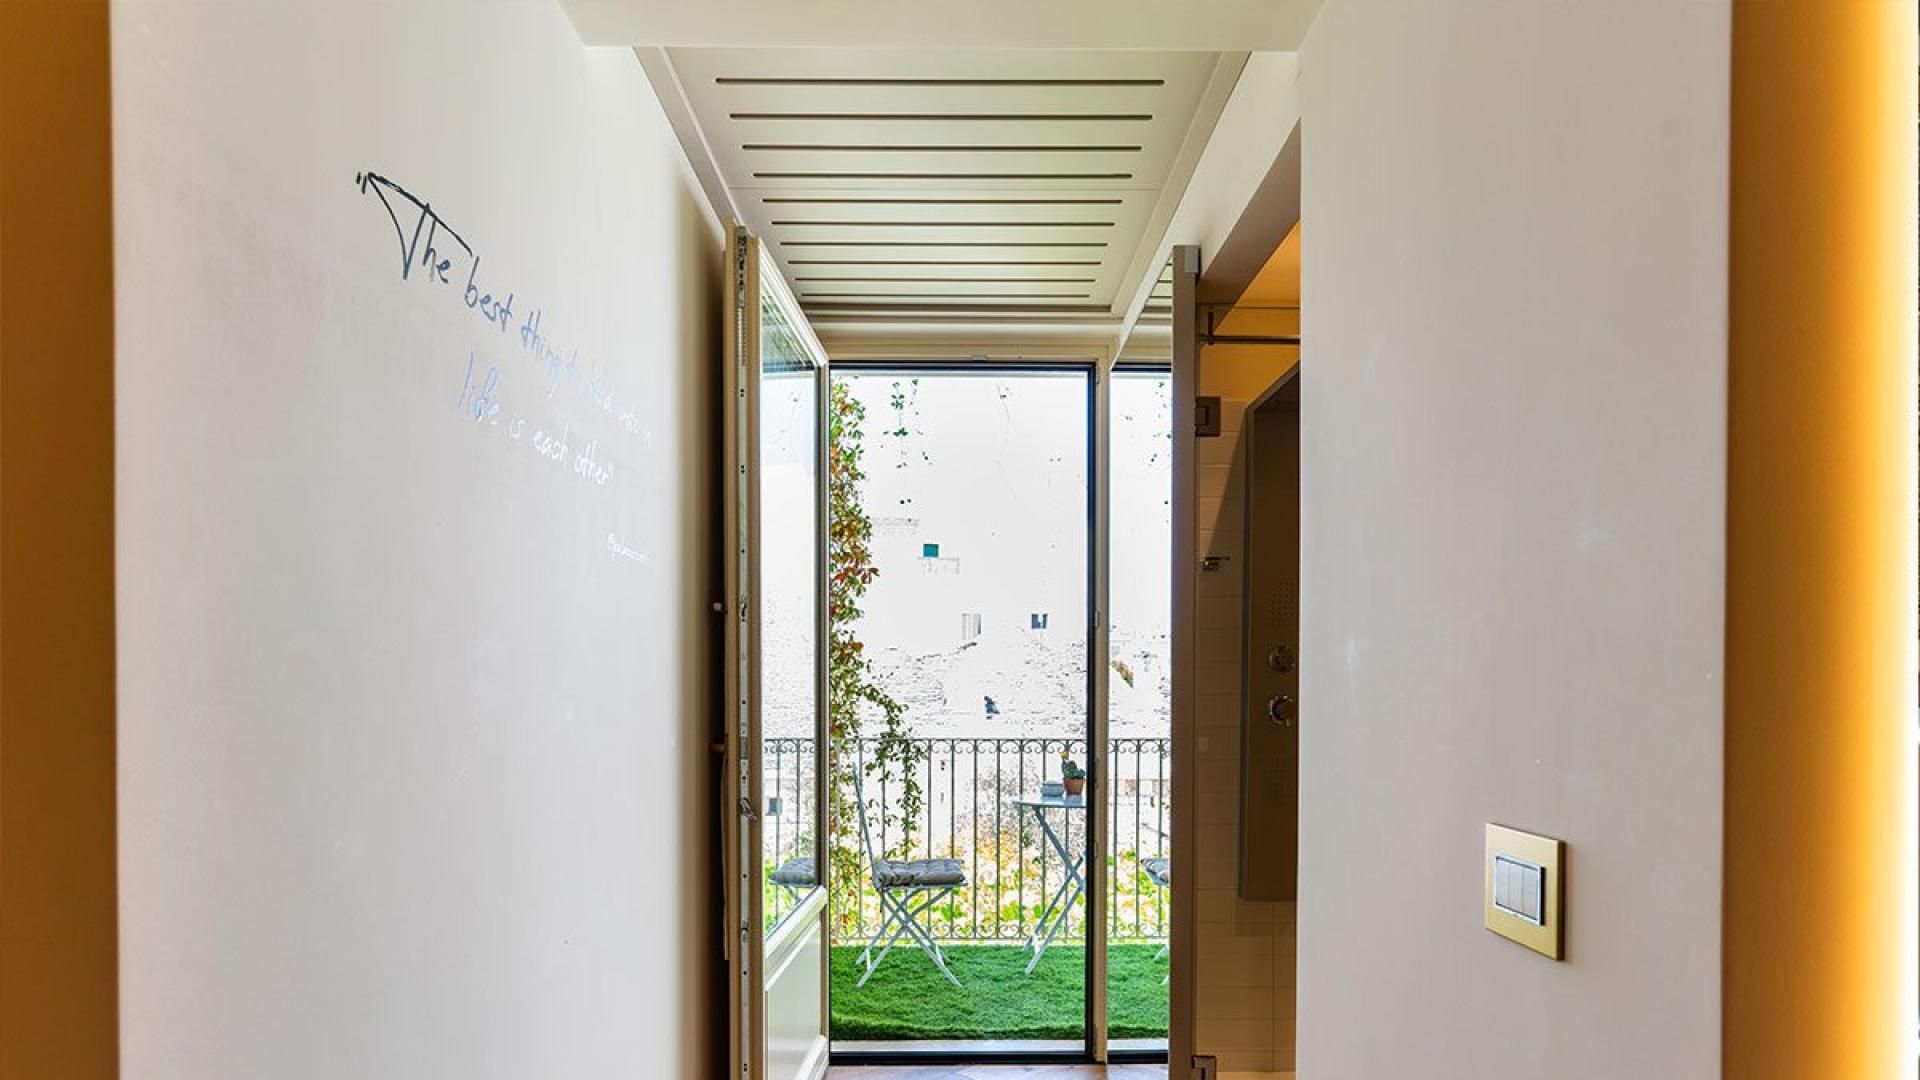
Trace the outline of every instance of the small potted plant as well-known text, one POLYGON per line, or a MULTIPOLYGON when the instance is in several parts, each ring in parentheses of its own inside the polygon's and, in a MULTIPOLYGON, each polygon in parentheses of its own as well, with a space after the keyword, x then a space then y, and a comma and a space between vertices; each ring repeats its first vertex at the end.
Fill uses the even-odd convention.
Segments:
POLYGON ((1065 795, 1069 798, 1077 798, 1083 795, 1086 782, 1086 771, 1064 752, 1061 757, 1061 772, 1065 795))

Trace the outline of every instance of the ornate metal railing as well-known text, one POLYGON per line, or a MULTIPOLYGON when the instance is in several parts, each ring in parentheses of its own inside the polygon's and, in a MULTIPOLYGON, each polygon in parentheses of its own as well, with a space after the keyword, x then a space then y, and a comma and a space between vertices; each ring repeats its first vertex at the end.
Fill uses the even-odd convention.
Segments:
MULTIPOLYGON (((1032 810, 1015 805, 1018 797, 1038 794, 1042 780, 1058 780, 1063 752, 1085 762, 1086 740, 1040 737, 905 739, 920 796, 911 825, 903 819, 903 776, 897 768, 865 777, 860 783, 876 845, 890 858, 960 858, 967 883, 927 915, 935 936, 946 941, 1024 941, 1050 900, 1068 879, 1068 869, 1043 835, 1032 810)), ((1168 897, 1143 871, 1142 860, 1169 855, 1169 739, 1116 737, 1096 764, 1105 781, 1099 792, 1108 810, 1106 909, 1110 942, 1154 942, 1166 939, 1168 897)), ((857 941, 872 933, 881 918, 856 820, 834 821, 829 841, 859 865, 858 888, 835 888, 831 921, 838 941, 857 941)), ((812 739, 767 740, 765 775, 770 808, 799 806, 803 789, 811 783, 812 739)), ((1088 849, 1086 810, 1046 810, 1065 848, 1078 857, 1088 849)), ((1084 941, 1087 904, 1084 896, 1070 911, 1055 941, 1084 941)), ((867 738, 860 747, 838 746, 843 761, 877 761, 877 740, 867 738)), ((850 784, 851 764, 835 772, 836 782, 850 784)), ((777 812, 765 824, 776 832, 787 828, 777 812)))

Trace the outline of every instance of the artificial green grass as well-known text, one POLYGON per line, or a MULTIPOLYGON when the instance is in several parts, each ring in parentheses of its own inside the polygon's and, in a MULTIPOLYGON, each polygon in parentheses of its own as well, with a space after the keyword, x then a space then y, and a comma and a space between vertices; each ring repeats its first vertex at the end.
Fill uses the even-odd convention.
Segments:
MULTIPOLYGON (((954 988, 920 950, 906 943, 896 947, 865 986, 857 988, 859 946, 834 946, 830 958, 831 1038, 837 1040, 1082 1039, 1085 1010, 1085 949, 1076 945, 1050 947, 1031 976, 1023 973, 1029 954, 1021 945, 947 945, 948 963, 962 984, 954 988)), ((1157 945, 1118 945, 1109 947, 1109 1036, 1116 1039, 1165 1037, 1168 1029, 1167 961, 1153 959, 1157 945)))

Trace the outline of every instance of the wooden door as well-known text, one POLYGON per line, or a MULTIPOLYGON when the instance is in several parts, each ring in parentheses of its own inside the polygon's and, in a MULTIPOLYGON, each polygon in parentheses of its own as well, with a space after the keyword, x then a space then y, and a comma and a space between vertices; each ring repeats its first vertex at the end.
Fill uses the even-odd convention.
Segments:
POLYGON ((1299 730, 1300 460, 1300 379, 1297 367, 1248 407, 1245 420, 1246 485, 1244 714, 1242 725, 1239 892, 1248 900, 1295 901, 1297 894, 1299 730))

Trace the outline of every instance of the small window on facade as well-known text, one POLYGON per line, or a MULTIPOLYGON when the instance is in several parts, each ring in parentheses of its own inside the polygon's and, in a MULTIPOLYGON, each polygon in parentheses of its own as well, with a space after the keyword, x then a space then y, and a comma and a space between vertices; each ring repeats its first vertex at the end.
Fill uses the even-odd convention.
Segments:
POLYGON ((1030 627, 1034 630, 1044 630, 1048 628, 1048 613, 1034 613, 1030 615, 1030 627))
POLYGON ((923 543, 922 548, 922 557, 928 559, 938 558, 940 555, 940 545, 937 543, 923 543))

